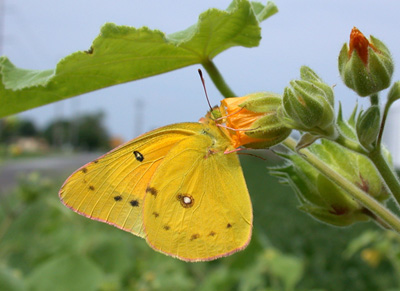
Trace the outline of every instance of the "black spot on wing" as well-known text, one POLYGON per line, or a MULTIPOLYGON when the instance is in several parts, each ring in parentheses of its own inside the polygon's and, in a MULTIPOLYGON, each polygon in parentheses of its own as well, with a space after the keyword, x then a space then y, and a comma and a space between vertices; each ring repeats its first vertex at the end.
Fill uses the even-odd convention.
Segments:
POLYGON ((144 156, 138 151, 134 151, 133 153, 137 161, 142 162, 144 160, 144 156))
POLYGON ((114 199, 116 201, 121 201, 123 199, 122 196, 118 195, 119 196, 115 196, 114 199))
POLYGON ((88 171, 89 170, 85 167, 80 170, 84 173, 87 173, 88 171))
POLYGON ((146 193, 149 193, 156 197, 158 192, 157 189, 156 189, 152 187, 147 187, 146 189, 146 193))
POLYGON ((165 230, 169 230, 170 228, 170 226, 166 225, 164 225, 163 228, 165 230))
POLYGON ((231 228, 232 226, 229 222, 226 227, 227 228, 231 228))
POLYGON ((137 200, 132 200, 129 202, 132 207, 138 207, 139 205, 139 201, 137 200))
POLYGON ((151 213, 153 214, 155 218, 159 217, 159 213, 155 212, 151 213))
POLYGON ((89 188, 89 190, 94 191, 95 189, 96 188, 92 185, 90 185, 89 188))
POLYGON ((213 231, 212 231, 207 235, 210 236, 214 236, 217 234, 213 231))
POLYGON ((198 234, 193 234, 190 239, 190 241, 192 241, 197 239, 201 236, 198 234))

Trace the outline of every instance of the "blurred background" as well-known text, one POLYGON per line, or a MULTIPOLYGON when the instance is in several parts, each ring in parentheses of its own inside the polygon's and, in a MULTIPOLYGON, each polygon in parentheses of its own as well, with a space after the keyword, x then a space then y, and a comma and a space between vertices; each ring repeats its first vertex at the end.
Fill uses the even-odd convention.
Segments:
MULTIPOLYGON (((0 119, 0 290, 288 290, 387 290, 400 288, 399 239, 371 223, 362 223, 342 229, 321 224, 298 210, 296 197, 289 187, 279 184, 277 179, 268 175, 267 167, 283 163, 267 152, 268 161, 246 156, 241 159, 254 208, 255 227, 251 244, 245 251, 213 262, 189 264, 156 253, 142 240, 111 226, 89 220, 72 212, 59 202, 57 193, 62 183, 74 170, 114 147, 146 131, 175 122, 196 121, 207 112, 207 105, 197 71, 197 65, 158 76, 108 88, 0 119)), ((400 38, 393 33, 398 26, 399 3, 395 1, 338 0, 334 1, 274 1, 280 12, 261 24, 263 38, 258 48, 233 48, 216 57, 215 63, 238 96, 262 90, 281 93, 290 80, 298 77, 300 65, 308 65, 329 84, 335 85, 336 102, 343 103, 345 117, 349 116, 357 99, 361 106, 365 103, 342 84, 337 68, 337 57, 342 44, 347 42, 352 27, 356 26, 367 36, 371 34, 385 42, 396 61, 400 56, 400 38)), ((95 0, 59 2, 55 1, 0 0, 0 55, 6 55, 17 67, 40 70, 54 68, 60 59, 78 50, 87 50, 105 22, 138 27, 144 26, 170 33, 182 30, 195 23, 199 14, 211 7, 225 9, 231 1, 147 1, 121 0, 117 2, 95 0)), ((400 107, 395 104, 390 115, 384 140, 394 156, 395 164, 400 167, 400 143, 397 125, 400 121, 400 107)), ((221 96, 206 75, 207 90, 212 103, 217 104, 221 96)), ((396 69, 393 80, 400 79, 396 69)))

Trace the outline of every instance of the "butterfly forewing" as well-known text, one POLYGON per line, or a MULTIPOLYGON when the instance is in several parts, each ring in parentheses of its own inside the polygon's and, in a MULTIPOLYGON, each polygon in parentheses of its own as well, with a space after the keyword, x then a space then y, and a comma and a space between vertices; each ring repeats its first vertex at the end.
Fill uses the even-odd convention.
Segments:
POLYGON ((59 194, 63 203, 75 211, 87 217, 108 223, 143 237, 143 200, 150 180, 161 163, 172 148, 195 133, 195 129, 201 128, 201 124, 189 123, 182 124, 167 126, 143 135, 117 148, 94 161, 85 165, 73 173, 67 180, 62 187, 59 194))
POLYGON ((222 136, 218 136, 217 140, 204 131, 198 133, 182 141, 169 151, 162 163, 156 170, 150 182, 144 203, 144 221, 146 238, 150 245, 157 250, 187 261, 195 261, 210 260, 230 254, 244 248, 250 240, 252 224, 252 214, 251 203, 241 168, 236 153, 225 154, 222 150, 225 145, 220 145, 215 149, 216 143, 221 143, 222 136))

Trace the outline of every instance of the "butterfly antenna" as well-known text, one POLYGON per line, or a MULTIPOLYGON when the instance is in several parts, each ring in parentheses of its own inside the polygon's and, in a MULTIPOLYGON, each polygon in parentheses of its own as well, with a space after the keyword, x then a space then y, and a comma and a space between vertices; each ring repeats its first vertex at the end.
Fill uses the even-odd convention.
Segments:
POLYGON ((209 100, 206 88, 205 83, 201 69, 198 69, 198 72, 203 86, 207 101, 210 108, 211 111, 212 109, 212 107, 209 100))
POLYGON ((258 155, 245 152, 238 152, 238 154, 251 156, 257 158, 261 159, 265 161, 267 161, 267 159, 262 157, 258 155))

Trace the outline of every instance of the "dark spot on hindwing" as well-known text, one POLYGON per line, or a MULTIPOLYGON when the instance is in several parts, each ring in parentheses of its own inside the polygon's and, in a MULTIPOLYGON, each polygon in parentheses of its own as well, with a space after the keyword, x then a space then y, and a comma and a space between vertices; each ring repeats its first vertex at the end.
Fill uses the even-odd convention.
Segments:
POLYGON ((89 190, 94 191, 95 189, 96 188, 92 185, 90 185, 89 188, 89 190))
POLYGON ((136 207, 139 206, 139 201, 137 200, 132 200, 129 202, 132 207, 136 207))
POLYGON ((121 201, 122 200, 122 196, 118 195, 119 196, 115 196, 114 199, 116 201, 121 201))
POLYGON ((94 164, 98 163, 98 160, 94 160, 93 163, 96 163, 94 164))
POLYGON ((199 238, 201 236, 198 234, 193 234, 190 239, 192 241, 199 238))
POLYGON ((170 226, 166 225, 164 225, 163 228, 165 230, 169 230, 170 228, 170 226))
POLYGON ((152 187, 147 187, 146 189, 146 193, 149 193, 156 197, 158 192, 157 189, 156 189, 152 187))
POLYGON ((179 194, 176 196, 177 200, 179 200, 181 204, 184 208, 189 208, 193 206, 195 201, 193 197, 191 195, 187 194, 179 194))
POLYGON ((207 235, 210 236, 214 236, 217 234, 213 231, 212 231, 207 235))
POLYGON ((80 170, 84 173, 87 173, 88 171, 89 170, 85 167, 80 170))
POLYGON ((144 160, 144 156, 138 151, 134 151, 133 153, 137 161, 142 162, 144 160))
POLYGON ((227 228, 231 228, 232 226, 229 222, 226 227, 227 228))
POLYGON ((159 213, 155 212, 151 213, 153 214, 155 218, 159 217, 159 213))

